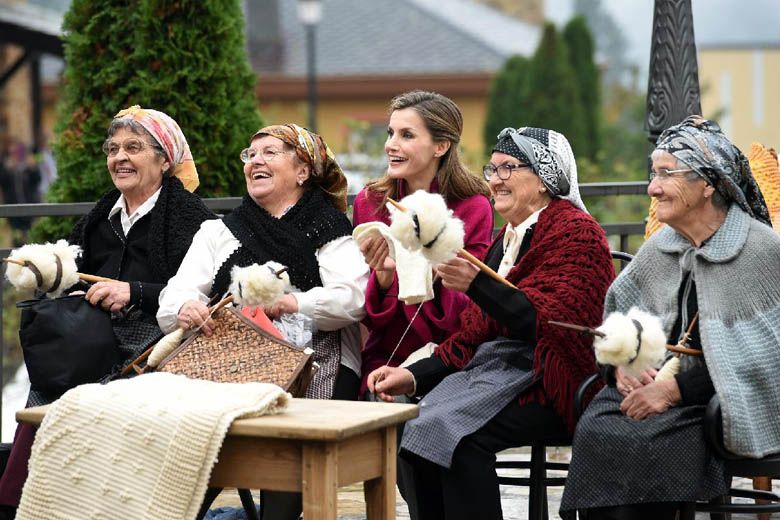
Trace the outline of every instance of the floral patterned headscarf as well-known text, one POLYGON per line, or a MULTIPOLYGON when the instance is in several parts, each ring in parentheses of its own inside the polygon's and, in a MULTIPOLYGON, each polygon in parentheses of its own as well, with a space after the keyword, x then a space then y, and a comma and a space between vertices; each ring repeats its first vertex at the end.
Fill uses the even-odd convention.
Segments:
POLYGON ((199 185, 198 175, 189 146, 183 133, 175 120, 163 112, 151 109, 144 109, 138 105, 134 105, 117 113, 113 119, 131 119, 142 125, 162 148, 173 169, 173 175, 179 179, 188 191, 193 192, 199 185))
POLYGON ((705 179, 728 201, 736 203, 752 217, 766 224, 771 225, 766 203, 758 185, 753 176, 747 159, 740 150, 729 141, 717 124, 698 115, 690 115, 682 122, 667 129, 660 136, 657 142, 656 149, 668 152, 705 179))
POLYGON ((285 124, 268 126, 257 131, 251 138, 249 142, 262 135, 269 135, 277 138, 294 148, 299 159, 311 167, 311 181, 323 191, 334 206, 341 212, 347 211, 347 180, 334 155, 321 136, 295 124, 285 124))
POLYGON ((552 130, 533 127, 522 127, 517 129, 511 128, 506 128, 499 133, 498 140, 493 150, 515 157, 531 167, 540 178, 550 196, 568 200, 579 209, 588 212, 580 196, 577 177, 577 167, 570 144, 564 135, 552 130))

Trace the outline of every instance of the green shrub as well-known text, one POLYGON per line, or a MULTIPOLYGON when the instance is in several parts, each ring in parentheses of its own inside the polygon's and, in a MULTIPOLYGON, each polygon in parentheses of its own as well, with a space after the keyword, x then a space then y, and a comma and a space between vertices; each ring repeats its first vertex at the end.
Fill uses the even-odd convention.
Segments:
MULTIPOLYGON (((133 2, 118 0, 74 0, 63 22, 66 65, 55 131, 54 151, 58 169, 58 179, 50 191, 49 200, 53 202, 75 202, 94 201, 112 185, 101 149, 111 119, 119 110, 135 104, 164 111, 178 122, 188 140, 200 177, 199 194, 203 197, 241 195, 245 186, 238 154, 262 123, 255 102, 255 76, 249 66, 245 49, 244 20, 240 0, 140 0, 133 2)), ((73 224, 72 219, 44 219, 35 226, 32 239, 36 241, 66 236, 73 224)))
POLYGON ((601 146, 601 98, 599 73, 594 60, 594 42, 590 31, 585 20, 581 15, 570 20, 563 30, 563 38, 567 45, 570 64, 576 77, 577 89, 581 103, 585 129, 583 147, 578 156, 595 161, 601 146))
POLYGON ((522 56, 516 55, 509 58, 504 65, 496 74, 491 84, 488 100, 484 133, 485 154, 489 154, 491 147, 495 144, 498 133, 504 128, 524 126, 524 113, 528 92, 529 60, 522 56))

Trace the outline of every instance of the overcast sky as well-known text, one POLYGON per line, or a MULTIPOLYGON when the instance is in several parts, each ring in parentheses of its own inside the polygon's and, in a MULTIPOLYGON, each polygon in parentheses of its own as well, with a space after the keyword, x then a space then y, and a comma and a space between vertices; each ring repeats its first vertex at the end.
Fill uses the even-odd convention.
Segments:
MULTIPOLYGON (((694 16, 694 29, 697 45, 730 44, 753 45, 758 44, 780 46, 780 0, 692 0, 694 16)), ((645 74, 649 64, 650 45, 654 0, 601 0, 602 4, 621 28, 628 43, 627 58, 638 65, 645 74)), ((546 0, 545 8, 547 18, 559 24, 565 23, 573 14, 573 0, 546 0)))

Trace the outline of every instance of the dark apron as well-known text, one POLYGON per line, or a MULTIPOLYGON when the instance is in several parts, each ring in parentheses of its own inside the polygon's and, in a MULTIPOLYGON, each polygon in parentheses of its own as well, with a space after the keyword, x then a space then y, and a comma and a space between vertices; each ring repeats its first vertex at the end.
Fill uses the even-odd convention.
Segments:
POLYGON ((454 451, 461 439, 477 431, 534 382, 533 361, 533 346, 527 342, 500 337, 478 346, 474 356, 464 369, 447 377, 420 401, 420 415, 405 425, 401 448, 446 468, 450 467, 454 451))

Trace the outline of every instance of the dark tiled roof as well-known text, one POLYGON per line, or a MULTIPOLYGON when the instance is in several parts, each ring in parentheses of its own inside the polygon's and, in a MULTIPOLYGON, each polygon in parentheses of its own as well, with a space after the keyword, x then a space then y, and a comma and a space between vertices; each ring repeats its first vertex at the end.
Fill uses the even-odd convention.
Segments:
MULTIPOLYGON (((533 51, 540 36, 540 29, 468 0, 324 0, 322 20, 317 28, 317 72, 321 76, 362 75, 434 74, 492 72, 502 66, 507 57, 517 53, 528 55, 533 51)), ((258 72, 286 76, 304 76, 306 71, 305 32, 296 12, 296 0, 277 0, 279 22, 278 59, 254 64, 258 72)), ((249 24, 248 37, 253 40, 252 31, 267 30, 268 24, 249 24)), ((253 54, 259 51, 255 43, 251 50, 253 54)))

